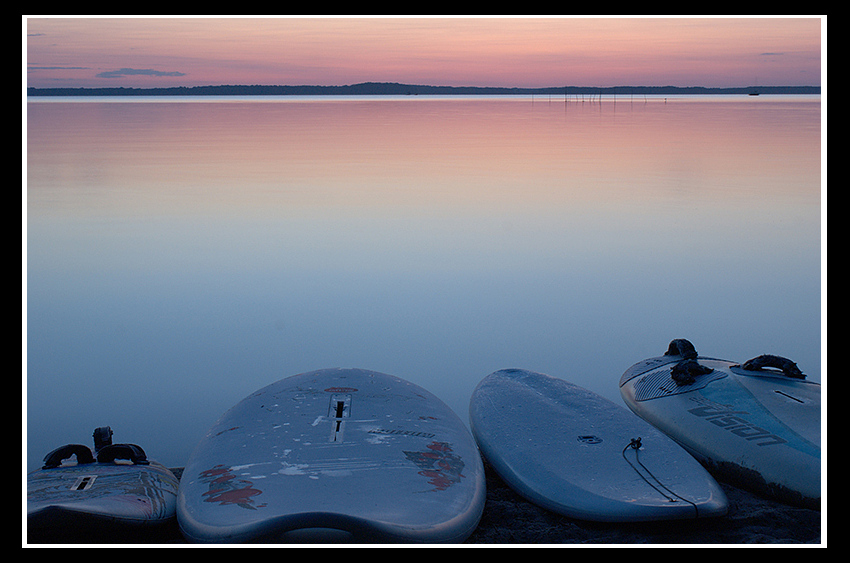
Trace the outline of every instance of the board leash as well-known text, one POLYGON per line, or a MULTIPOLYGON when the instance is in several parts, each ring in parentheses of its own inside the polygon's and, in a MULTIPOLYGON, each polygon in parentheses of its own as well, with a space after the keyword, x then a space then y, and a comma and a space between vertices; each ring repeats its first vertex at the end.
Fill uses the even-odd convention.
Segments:
POLYGON ((622 451, 622 455, 624 459, 647 484, 671 502, 676 502, 677 499, 685 502, 689 504, 694 508, 696 516, 699 516, 697 505, 693 502, 678 495, 667 487, 640 461, 638 452, 642 445, 640 436, 637 438, 632 438, 622 451), (640 467, 654 480, 655 484, 648 479, 628 458, 626 452, 632 448, 635 452, 635 460, 640 467))

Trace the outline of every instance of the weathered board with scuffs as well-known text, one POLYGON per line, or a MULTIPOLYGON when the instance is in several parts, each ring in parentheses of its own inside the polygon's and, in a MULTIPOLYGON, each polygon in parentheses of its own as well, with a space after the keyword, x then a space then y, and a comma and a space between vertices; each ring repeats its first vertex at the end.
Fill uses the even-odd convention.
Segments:
POLYGON ((166 524, 175 517, 178 481, 171 471, 155 461, 142 465, 123 463, 100 463, 72 464, 31 472, 27 477, 27 527, 29 536, 47 540, 60 537, 65 541, 102 541, 100 534, 116 533, 129 527, 147 528, 166 524))
POLYGON ((331 368, 289 377, 255 392, 224 414, 197 446, 184 471, 178 499, 178 519, 182 533, 194 542, 324 541, 369 542, 460 542, 473 532, 481 516, 485 495, 483 465, 471 435, 457 416, 435 396, 420 387, 396 377, 368 370, 331 368))

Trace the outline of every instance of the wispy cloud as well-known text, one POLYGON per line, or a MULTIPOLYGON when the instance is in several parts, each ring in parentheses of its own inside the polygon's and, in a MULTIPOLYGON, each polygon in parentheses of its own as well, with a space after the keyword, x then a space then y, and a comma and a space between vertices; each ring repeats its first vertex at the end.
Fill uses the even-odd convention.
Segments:
POLYGON ((86 70, 91 67, 79 67, 57 66, 28 66, 26 70, 86 70))
POLYGON ((174 77, 185 76, 185 73, 174 71, 160 71, 152 69, 142 69, 122 68, 117 70, 98 73, 96 76, 100 78, 117 78, 127 76, 144 76, 167 77, 174 77))

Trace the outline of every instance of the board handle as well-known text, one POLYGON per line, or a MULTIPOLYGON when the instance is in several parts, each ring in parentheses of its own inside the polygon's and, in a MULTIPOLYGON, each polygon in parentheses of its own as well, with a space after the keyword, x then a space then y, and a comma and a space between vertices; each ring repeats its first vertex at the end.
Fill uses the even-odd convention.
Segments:
POLYGON ((52 469, 60 466, 63 460, 70 458, 74 454, 78 464, 85 464, 94 463, 95 460, 91 451, 87 446, 76 444, 69 444, 55 449, 45 456, 43 469, 52 469))
POLYGON ((743 363, 740 367, 745 370, 752 371, 763 371, 763 368, 774 368, 780 370, 782 374, 788 377, 798 379, 805 379, 806 377, 794 362, 786 358, 778 356, 765 354, 751 359, 743 363))
POLYGON ((95 429, 93 433, 94 446, 94 451, 97 452, 102 449, 102 448, 112 444, 112 438, 113 432, 109 426, 103 426, 95 429))
POLYGON ((684 359, 671 368, 671 378, 679 385, 688 385, 693 384, 698 376, 704 375, 714 372, 713 368, 701 365, 694 359, 684 359))
POLYGON ((670 342, 667 351, 663 354, 666 356, 681 356, 686 359, 695 359, 699 356, 692 343, 686 339, 675 339, 670 342))
POLYGON ((149 462, 144 451, 140 446, 133 444, 112 444, 103 447, 97 454, 97 461, 100 463, 111 463, 118 459, 124 459, 132 461, 133 464, 142 465, 148 465, 149 462))

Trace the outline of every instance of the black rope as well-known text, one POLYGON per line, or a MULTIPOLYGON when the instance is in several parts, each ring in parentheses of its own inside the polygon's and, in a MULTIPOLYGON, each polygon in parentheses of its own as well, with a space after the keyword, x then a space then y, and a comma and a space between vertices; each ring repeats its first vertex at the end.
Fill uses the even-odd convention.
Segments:
POLYGON ((783 375, 791 378, 800 379, 805 379, 806 377, 794 362, 786 358, 778 356, 765 354, 751 359, 744 363, 741 367, 746 370, 757 371, 762 371, 764 367, 776 368, 782 371, 783 375))
POLYGON ((639 459, 638 452, 641 446, 641 437, 636 438, 632 438, 622 451, 622 455, 624 459, 647 484, 671 502, 675 502, 677 498, 693 506, 697 517, 699 516, 699 512, 695 503, 678 495, 667 487, 656 477, 652 473, 639 459), (638 464, 658 485, 653 484, 640 470, 627 458, 626 453, 630 449, 635 449, 635 459, 638 464), (664 491, 659 488, 660 486, 664 491))
POLYGON ((698 376, 707 374, 713 372, 713 368, 700 365, 695 359, 687 359, 679 362, 671 368, 671 378, 679 385, 688 385, 693 384, 698 376))

